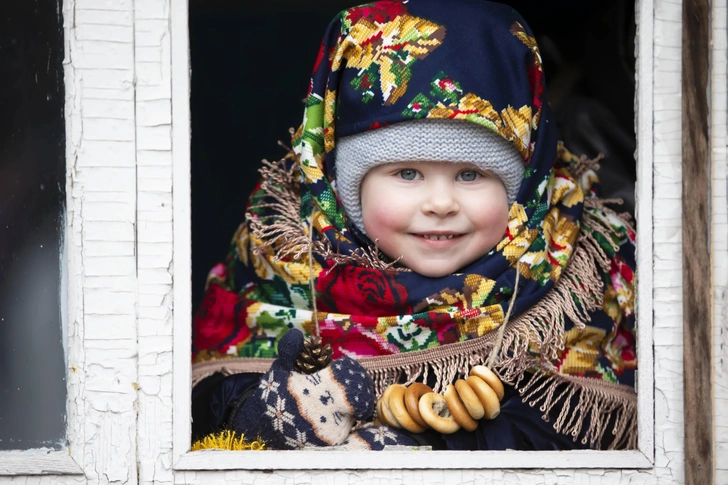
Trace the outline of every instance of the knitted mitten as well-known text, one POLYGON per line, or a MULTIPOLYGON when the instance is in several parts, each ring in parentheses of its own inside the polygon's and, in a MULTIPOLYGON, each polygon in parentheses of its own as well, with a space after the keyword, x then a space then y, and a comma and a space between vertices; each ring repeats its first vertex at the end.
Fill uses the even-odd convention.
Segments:
POLYGON ((420 442, 410 435, 400 430, 386 426, 381 426, 369 425, 355 430, 347 437, 342 446, 348 450, 368 450, 381 451, 386 446, 398 445, 409 446, 420 446, 426 444, 420 442))
POLYGON ((230 421, 231 429, 251 438, 260 438, 271 449, 291 449, 312 446, 331 446, 343 443, 352 430, 355 420, 367 420, 373 415, 375 400, 372 381, 361 365, 349 358, 342 358, 333 362, 327 367, 312 374, 303 374, 293 371, 296 359, 303 347, 303 335, 299 330, 291 329, 278 342, 279 357, 275 360, 268 372, 263 376, 257 389, 240 407, 230 421))

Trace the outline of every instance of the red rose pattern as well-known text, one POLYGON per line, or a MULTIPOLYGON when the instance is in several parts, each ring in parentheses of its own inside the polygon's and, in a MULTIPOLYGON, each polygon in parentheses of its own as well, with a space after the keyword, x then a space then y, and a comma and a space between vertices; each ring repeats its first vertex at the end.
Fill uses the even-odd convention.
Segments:
POLYGON ((408 12, 406 7, 401 1, 393 1, 389 2, 380 2, 375 6, 362 6, 349 9, 345 18, 353 25, 361 19, 366 19, 373 23, 382 24, 390 21, 402 14, 408 12))
POLYGON ((378 322, 376 317, 359 316, 354 323, 348 318, 343 319, 327 318, 319 323, 322 340, 331 345, 334 359, 346 356, 358 358, 394 354, 399 353, 399 349, 394 345, 388 342, 376 332, 378 322))
POLYGON ((207 289, 201 305, 193 320, 193 361, 199 350, 215 350, 221 353, 226 353, 228 348, 249 337, 250 332, 245 322, 244 304, 238 305, 242 310, 242 315, 236 314, 237 294, 227 290, 218 285, 213 283, 207 289))
POLYGON ((396 282, 395 273, 368 268, 349 266, 337 266, 330 270, 323 269, 316 282, 316 289, 319 296, 317 301, 319 308, 325 311, 353 315, 365 315, 375 317, 409 314, 412 310, 407 301, 408 294, 404 286, 396 282))

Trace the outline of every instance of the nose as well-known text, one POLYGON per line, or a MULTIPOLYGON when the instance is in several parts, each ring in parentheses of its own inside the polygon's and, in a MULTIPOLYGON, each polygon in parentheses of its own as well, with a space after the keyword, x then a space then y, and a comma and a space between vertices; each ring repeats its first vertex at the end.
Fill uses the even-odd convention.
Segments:
POLYGON ((433 215, 439 217, 445 217, 457 214, 460 208, 459 203, 454 192, 454 188, 449 184, 443 184, 433 184, 429 189, 422 204, 422 211, 427 215, 433 215))

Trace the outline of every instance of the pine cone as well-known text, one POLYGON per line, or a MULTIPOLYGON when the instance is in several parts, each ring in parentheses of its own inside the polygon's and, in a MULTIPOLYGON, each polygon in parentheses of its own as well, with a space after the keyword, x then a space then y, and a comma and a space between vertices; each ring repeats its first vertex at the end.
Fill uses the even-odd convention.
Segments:
POLYGON ((295 366, 295 370, 301 373, 308 374, 312 374, 324 368, 329 365, 332 359, 332 350, 329 344, 323 345, 320 337, 313 336, 304 342, 303 348, 296 360, 295 366))

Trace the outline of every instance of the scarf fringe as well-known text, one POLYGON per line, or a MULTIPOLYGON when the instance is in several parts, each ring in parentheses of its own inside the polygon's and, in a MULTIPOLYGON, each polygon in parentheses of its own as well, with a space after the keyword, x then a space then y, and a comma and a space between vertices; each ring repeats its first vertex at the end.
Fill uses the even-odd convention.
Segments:
POLYGON ((637 445, 637 428, 636 424, 637 402, 634 391, 626 386, 601 382, 591 383, 589 379, 559 375, 551 375, 541 372, 534 373, 525 385, 517 387, 523 401, 533 408, 538 406, 539 411, 543 412, 542 420, 550 422, 549 412, 554 408, 560 410, 553 426, 555 431, 571 436, 574 441, 579 440, 582 445, 588 445, 593 448, 602 445, 608 432, 612 436, 606 449, 634 449, 637 445))
POLYGON ((273 250, 275 259, 293 258, 299 259, 311 249, 312 253, 334 263, 333 266, 350 264, 384 270, 411 271, 397 265, 398 260, 389 262, 380 258, 378 248, 358 248, 347 254, 340 254, 338 248, 334 248, 328 239, 312 240, 307 230, 310 225, 301 223, 300 213, 302 200, 293 174, 299 169, 297 163, 291 163, 288 168, 287 158, 297 158, 292 150, 287 157, 275 162, 264 160, 260 172, 262 181, 260 189, 271 202, 262 202, 250 207, 246 215, 246 220, 249 224, 252 235, 261 243, 253 249, 257 256, 273 250), (261 217, 254 213, 259 209, 270 209, 275 215, 261 217))
MULTIPOLYGON (((582 177, 586 172, 590 171, 597 172, 600 168, 600 161, 604 158, 604 154, 600 153, 592 159, 583 154, 579 158, 578 163, 571 163, 568 167, 570 173, 577 179, 582 177)), ((563 158, 564 151, 567 151, 562 142, 559 142, 557 149, 557 158, 563 158)))
MULTIPOLYGON (((262 202, 250 206, 246 215, 246 220, 250 226, 251 232, 261 243, 255 247, 254 252, 259 255, 274 250, 276 259, 287 258, 299 259, 308 251, 311 244, 310 237, 300 219, 300 210, 301 198, 296 189, 296 184, 294 174, 298 167, 295 163, 287 167, 286 158, 274 162, 263 160, 263 165, 259 171, 262 179, 260 189, 270 202, 262 202), (268 208, 274 215, 269 216, 258 216, 255 211, 268 208)), ((314 251, 319 252, 325 249, 320 241, 314 241, 314 251)))

